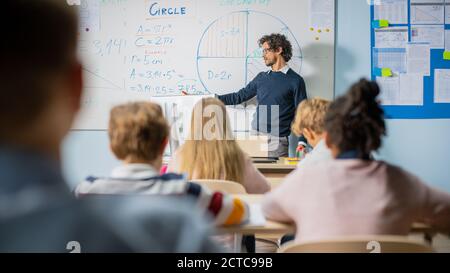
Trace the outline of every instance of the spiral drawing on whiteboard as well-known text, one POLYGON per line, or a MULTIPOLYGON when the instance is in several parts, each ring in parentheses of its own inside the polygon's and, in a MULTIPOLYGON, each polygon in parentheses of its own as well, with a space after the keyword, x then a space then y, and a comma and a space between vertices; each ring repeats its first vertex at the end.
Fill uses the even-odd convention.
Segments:
POLYGON ((248 84, 259 73, 269 69, 265 64, 262 56, 262 52, 257 42, 262 36, 273 33, 280 33, 285 35, 291 43, 293 48, 293 56, 288 65, 299 74, 301 72, 303 55, 300 44, 288 26, 280 19, 267 13, 249 10, 230 13, 212 22, 205 30, 200 40, 197 51, 197 70, 200 81, 204 88, 209 93, 224 94, 236 91, 248 84))

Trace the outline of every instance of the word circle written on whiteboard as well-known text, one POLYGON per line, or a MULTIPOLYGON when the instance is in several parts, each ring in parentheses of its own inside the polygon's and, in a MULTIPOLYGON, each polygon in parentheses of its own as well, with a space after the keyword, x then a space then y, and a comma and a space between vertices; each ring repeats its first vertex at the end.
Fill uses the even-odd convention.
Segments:
POLYGON ((154 17, 171 16, 182 16, 187 14, 187 8, 184 6, 172 7, 174 6, 162 6, 158 3, 160 2, 155 2, 150 5, 149 12, 150 16, 154 17))

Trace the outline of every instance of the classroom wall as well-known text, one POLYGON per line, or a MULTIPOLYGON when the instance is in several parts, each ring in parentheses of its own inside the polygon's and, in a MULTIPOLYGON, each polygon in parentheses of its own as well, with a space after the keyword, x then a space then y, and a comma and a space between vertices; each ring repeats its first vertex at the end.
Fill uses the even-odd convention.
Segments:
MULTIPOLYGON (((441 188, 450 191, 450 151, 449 147, 450 125, 450 120, 387 120, 388 134, 378 156, 382 159, 399 165, 412 172, 433 185, 441 188)), ((335 90, 336 95, 343 94, 350 84, 362 77, 370 77, 370 12, 366 0, 337 0, 337 20, 335 90)), ((105 177, 118 162, 109 151, 107 133, 103 131, 72 131, 66 139, 63 149, 64 171, 69 181, 72 186, 88 175, 93 174, 105 177)))
MULTIPOLYGON (((450 191, 450 120, 387 120, 388 135, 384 140, 384 144, 378 155, 380 159, 399 165, 417 175, 428 183, 440 188, 450 191)), ((362 77, 370 78, 370 21, 370 11, 366 0, 337 0, 337 26, 336 49, 336 78, 335 95, 340 96, 355 81, 362 77)))

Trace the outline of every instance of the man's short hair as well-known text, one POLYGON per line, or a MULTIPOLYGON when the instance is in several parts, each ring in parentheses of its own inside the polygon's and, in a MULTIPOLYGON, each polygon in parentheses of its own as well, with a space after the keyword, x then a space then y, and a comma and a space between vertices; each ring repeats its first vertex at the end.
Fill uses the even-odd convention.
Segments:
POLYGON ((298 136, 302 135, 302 131, 307 128, 317 134, 322 134, 324 131, 324 119, 330 105, 330 101, 318 98, 311 99, 303 100, 299 105, 296 114, 294 122, 292 126, 292 131, 298 136))
POLYGON ((169 135, 169 127, 167 122, 163 115, 161 107, 157 104, 149 102, 137 102, 120 105, 115 107, 111 111, 109 125, 109 137, 112 151, 118 159, 123 160, 130 156, 136 159, 146 160, 151 161, 156 159, 161 151, 162 145, 164 141, 169 135))
POLYGON ((52 96, 50 85, 57 76, 69 69, 76 59, 78 20, 76 9, 67 5, 65 0, 1 0, 0 19, 6 31, 2 31, 2 41, 0 47, 0 139, 9 130, 23 128, 32 122, 46 107, 49 100, 52 96))
POLYGON ((288 62, 290 61, 293 55, 293 51, 292 46, 288 39, 287 39, 285 35, 279 34, 272 34, 270 35, 266 35, 261 38, 258 42, 260 47, 266 42, 268 43, 270 49, 274 51, 280 49, 278 48, 282 48, 282 52, 281 55, 287 63, 288 62))

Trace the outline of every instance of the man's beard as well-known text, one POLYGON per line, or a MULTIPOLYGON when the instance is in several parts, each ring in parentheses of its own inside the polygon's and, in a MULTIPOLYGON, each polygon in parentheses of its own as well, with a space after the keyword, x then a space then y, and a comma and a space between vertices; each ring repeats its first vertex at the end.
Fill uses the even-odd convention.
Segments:
POLYGON ((270 62, 272 61, 266 61, 265 59, 265 62, 266 66, 271 67, 276 63, 274 61, 270 62))

